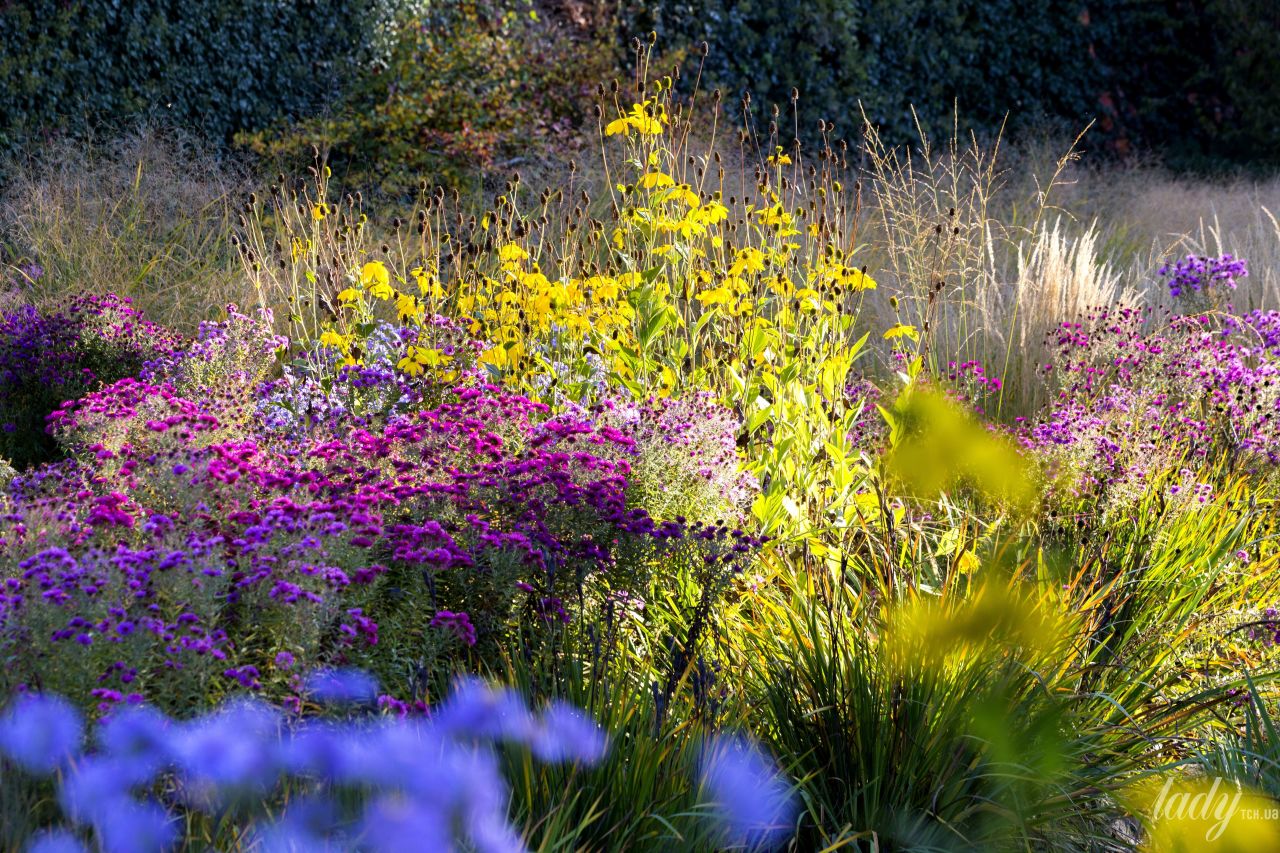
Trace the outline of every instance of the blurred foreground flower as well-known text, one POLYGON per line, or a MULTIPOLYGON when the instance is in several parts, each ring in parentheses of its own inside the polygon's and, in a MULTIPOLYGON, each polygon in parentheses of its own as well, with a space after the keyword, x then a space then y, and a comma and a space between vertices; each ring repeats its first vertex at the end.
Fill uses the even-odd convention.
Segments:
POLYGON ((1141 849, 1150 853, 1267 853, 1280 849, 1280 802, 1230 780, 1219 778, 1184 779, 1168 775, 1158 779, 1148 779, 1129 788, 1123 798, 1126 805, 1145 821, 1148 835, 1141 849))
MULTIPOLYGON (((187 819, 159 802, 134 796, 164 778, 184 812, 205 812, 261 850, 357 849, 375 851, 437 850, 524 851, 519 832, 507 818, 507 790, 492 744, 496 739, 522 745, 543 761, 594 763, 605 757, 607 737, 585 713, 558 703, 539 715, 529 710, 515 692, 471 680, 462 682, 435 716, 386 718, 370 716, 289 724, 278 709, 259 701, 238 701, 190 722, 176 723, 148 707, 123 708, 101 726, 95 750, 81 755, 82 721, 72 705, 57 697, 26 696, 16 700, 0 720, 0 754, 41 775, 63 766, 69 770, 60 777, 58 802, 68 823, 91 831, 101 850, 139 852, 171 849, 187 819), (290 796, 286 807, 271 818, 236 820, 236 806, 274 802, 284 781, 292 791, 298 781, 310 794, 290 796), (364 792, 353 810, 329 798, 330 789, 364 792)), ((354 670, 328 670, 311 676, 312 690, 342 702, 366 696, 376 685, 372 677, 354 670)), ((50 853, 86 849, 75 835, 60 829, 36 839, 30 849, 50 853)))
POLYGON ((890 448, 883 460, 886 473, 896 488, 920 500, 934 500, 942 495, 964 490, 992 503, 1006 504, 1020 510, 1028 509, 1037 497, 1037 484, 1033 465, 1009 438, 989 430, 976 418, 942 393, 925 387, 911 386, 902 393, 891 410, 880 409, 890 427, 890 448))
POLYGON ((43 774, 51 773, 79 751, 83 732, 79 715, 69 703, 61 697, 30 695, 19 698, 0 719, 0 751, 29 772, 43 774))
POLYGON ((700 764, 701 782, 713 803, 728 846, 752 849, 771 848, 782 844, 793 832, 797 809, 796 799, 790 783, 771 757, 758 745, 742 735, 723 735, 715 738, 706 746, 700 764))

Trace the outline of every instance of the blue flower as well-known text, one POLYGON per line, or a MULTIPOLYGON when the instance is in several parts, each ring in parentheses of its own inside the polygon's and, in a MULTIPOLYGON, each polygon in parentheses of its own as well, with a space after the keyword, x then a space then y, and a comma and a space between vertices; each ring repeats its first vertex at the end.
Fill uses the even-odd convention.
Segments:
POLYGON ((57 830, 44 833, 34 839, 26 848, 26 853, 87 853, 88 848, 73 834, 64 830, 57 830))
POLYGON ((704 750, 701 762, 701 782, 712 798, 722 830, 733 844, 753 848, 778 846, 789 837, 794 827, 796 804, 792 788, 775 763, 759 746, 743 736, 724 735, 714 738, 704 750))
POLYGON ((59 801, 63 811, 71 820, 81 824, 96 824, 108 817, 110 813, 126 806, 131 802, 129 794, 130 781, 122 776, 114 762, 105 758, 95 757, 80 761, 71 773, 63 779, 59 793, 59 801))
POLYGON ((536 730, 536 722, 523 701, 512 690, 492 688, 480 679, 468 678, 459 681, 450 697, 436 713, 435 723, 443 733, 459 737, 499 739, 529 743, 536 730))
POLYGON ((170 732, 170 721, 161 713, 148 706, 125 708, 113 714, 101 724, 97 736, 97 741, 105 756, 110 758, 123 777, 133 784, 141 785, 153 778, 171 760, 167 739, 170 732))
POLYGON ((137 853, 168 850, 177 840, 178 830, 172 816, 157 804, 128 801, 107 813, 95 826, 104 853, 137 853))
POLYGON ((371 850, 390 853, 409 850, 455 850, 447 816, 431 804, 412 799, 401 794, 389 794, 380 797, 369 804, 365 811, 361 841, 371 850))
POLYGON ((280 768, 278 744, 281 719, 279 711, 257 700, 245 700, 232 703, 215 713, 178 728, 171 740, 173 756, 189 789, 187 793, 205 797, 228 793, 230 789, 264 790, 276 779, 280 768))
POLYGON ((321 796, 307 796, 292 799, 278 821, 264 826, 254 827, 246 848, 265 853, 301 853, 301 851, 354 849, 355 844, 343 836, 341 810, 328 798, 321 796))
POLYGON ((304 684, 304 690, 318 701, 331 704, 361 704, 371 702, 375 699, 378 687, 377 680, 371 675, 358 669, 342 669, 325 668, 316 670, 309 674, 304 684))
POLYGON ((555 702, 542 714, 530 745, 533 752, 540 760, 549 763, 575 761, 591 764, 601 760, 609 748, 607 737, 596 723, 588 715, 567 703, 555 702))
POLYGON ((22 697, 13 703, 0 720, 0 751, 30 772, 40 774, 51 773, 79 752, 83 735, 83 725, 79 713, 64 698, 53 696, 31 695, 22 697))

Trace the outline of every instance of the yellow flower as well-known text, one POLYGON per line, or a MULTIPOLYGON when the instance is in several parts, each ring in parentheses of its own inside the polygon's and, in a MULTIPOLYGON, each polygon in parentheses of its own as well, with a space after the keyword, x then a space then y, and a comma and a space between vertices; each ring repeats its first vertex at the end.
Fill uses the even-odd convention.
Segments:
POLYGON ((763 272, 765 264, 765 258, 764 253, 757 249, 748 246, 739 252, 737 258, 728 270, 729 276, 739 276, 745 272, 763 272))
POLYGON ((674 185, 674 180, 668 175, 659 171, 653 171, 645 174, 640 180, 640 184, 644 189, 660 188, 674 185))
POLYGON ((499 259, 504 265, 518 261, 522 261, 529 258, 529 253, 516 243, 507 243, 500 248, 499 253, 499 259))
POLYGON ((329 212, 329 206, 325 203, 318 203, 312 207, 312 220, 318 222, 324 220, 329 212))
POLYGON ((733 295, 729 288, 722 285, 722 286, 709 290, 704 291, 697 294, 697 299, 706 307, 722 304, 726 304, 732 301, 733 295))
POLYGON ((348 341, 346 337, 334 331, 326 331, 320 336, 319 343, 323 346, 333 347, 339 350, 345 354, 348 352, 348 341))
POLYGON ((704 225, 714 225, 728 218, 728 209, 717 201, 710 201, 701 207, 689 213, 689 219, 704 225))
POLYGON ((411 376, 420 375, 424 373, 424 367, 415 359, 407 355, 397 362, 397 369, 411 376))
POLYGON ((452 361, 452 357, 438 349, 432 348, 414 347, 414 357, 419 363, 429 367, 437 367, 452 361))
POLYGON ((349 287, 339 292, 336 297, 340 303, 352 303, 359 302, 362 297, 361 291, 349 287))
POLYGON ((884 332, 884 339, 888 340, 906 337, 918 342, 919 338, 918 332, 914 326, 897 323, 884 332))
POLYGON ((396 298, 396 303, 398 318, 402 320, 411 317, 416 317, 422 314, 422 309, 418 304, 417 300, 411 295, 407 294, 398 294, 396 298))
POLYGON ((619 284, 611 278, 600 276, 595 276, 586 280, 583 285, 591 290, 593 301, 598 303, 602 301, 616 301, 619 296, 619 284))
POLYGON ((877 288, 877 282, 870 276, 858 269, 852 269, 842 278, 842 282, 848 286, 854 291, 868 290, 877 288))
POLYGON ((606 135, 616 135, 620 134, 628 136, 633 129, 643 135, 659 135, 666 120, 666 116, 660 105, 651 99, 641 104, 634 104, 630 113, 612 121, 605 128, 606 135))
POLYGON ((389 287, 390 279, 390 274, 386 266, 381 261, 371 261, 362 267, 360 273, 360 282, 372 292, 373 288, 378 286, 389 287))
POLYGON ((444 295, 444 291, 438 280, 428 274, 424 268, 418 267, 411 271, 415 279, 421 295, 434 299, 441 299, 444 295))
POLYGON ((695 209, 700 205, 701 201, 698 195, 686 184, 681 184, 671 190, 671 197, 682 201, 689 207, 695 209))

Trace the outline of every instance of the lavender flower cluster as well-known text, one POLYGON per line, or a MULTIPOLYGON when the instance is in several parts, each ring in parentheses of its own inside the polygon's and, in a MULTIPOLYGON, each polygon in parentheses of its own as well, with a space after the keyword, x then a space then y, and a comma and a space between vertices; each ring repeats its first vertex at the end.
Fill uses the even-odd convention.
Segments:
POLYGON ((429 407, 442 401, 441 391, 467 381, 478 382, 481 378, 476 362, 484 343, 470 339, 465 329, 447 318, 438 315, 430 318, 422 329, 379 321, 361 339, 361 364, 333 366, 331 354, 312 347, 284 367, 280 378, 261 387, 258 412, 264 426, 274 432, 289 436, 339 430, 351 425, 365 426, 404 414, 416 407, 429 407), (441 383, 439 375, 412 377, 396 369, 397 363, 412 344, 436 348, 449 363, 450 382, 441 383))
POLYGON ((662 518, 691 517, 709 521, 723 517, 740 518, 758 490, 758 483, 738 466, 737 435, 742 426, 738 418, 706 391, 675 398, 650 397, 642 400, 613 396, 577 416, 615 429, 627 442, 617 447, 630 469, 628 484, 637 501, 662 518))
POLYGON ((1172 265, 1164 264, 1158 271, 1158 275, 1165 280, 1170 294, 1174 298, 1222 287, 1235 289, 1237 280, 1248 276, 1246 261, 1224 253, 1219 257, 1190 255, 1172 265))

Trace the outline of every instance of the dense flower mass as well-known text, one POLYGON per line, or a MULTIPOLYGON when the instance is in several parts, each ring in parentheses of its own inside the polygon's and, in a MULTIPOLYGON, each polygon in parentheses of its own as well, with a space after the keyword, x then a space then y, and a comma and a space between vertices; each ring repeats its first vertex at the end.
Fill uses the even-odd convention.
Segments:
POLYGON ((50 458, 56 450, 44 430, 44 417, 65 400, 74 399, 102 382, 137 374, 149 360, 171 356, 182 348, 181 339, 147 320, 128 300, 109 295, 79 297, 62 310, 44 313, 26 305, 0 315, 0 454, 21 467, 50 458))
MULTIPOLYGON (((710 402, 652 401, 622 416, 552 415, 546 406, 484 383, 429 392, 442 401, 430 408, 413 380, 366 365, 340 367, 334 383, 314 389, 328 414, 292 412, 292 421, 260 416, 299 398, 271 376, 267 360, 283 345, 265 324, 232 310, 224 323, 203 325, 192 346, 151 359, 141 370, 52 411, 47 427, 70 458, 18 475, 6 503, 0 557, 13 566, 0 595, 0 643, 16 660, 4 676, 10 687, 52 689, 93 702, 102 710, 148 699, 162 704, 189 691, 244 689, 296 703, 304 694, 280 660, 359 662, 388 677, 403 665, 399 640, 388 644, 382 624, 434 638, 412 666, 427 666, 516 632, 567 623, 618 593, 647 597, 655 559, 682 561, 712 586, 738 572, 757 543, 741 531, 679 516, 658 519, 635 504, 635 486, 681 477, 682 490, 740 503, 730 420, 710 402), (353 415, 349 386, 366 393, 363 418, 353 415), (246 618, 268 630, 242 635, 246 618), (368 405, 369 394, 380 394, 385 406, 368 405)), ((391 339, 380 359, 387 364, 407 341, 391 339)))
POLYGON ((1053 334, 1057 359, 1044 370, 1059 390, 1044 416, 1022 426, 1022 442, 1076 478, 1076 489, 1140 492, 1153 473, 1166 469, 1202 466, 1222 454, 1241 458, 1254 467, 1280 464, 1280 362, 1276 361, 1274 312, 1231 316, 1158 314, 1149 309, 1098 309, 1080 321, 1063 323, 1053 334))
POLYGON ((1164 830, 1133 787, 1188 765, 1252 789, 1249 810, 1276 796, 1272 678, 1256 678, 1280 637, 1273 599, 1280 549, 1280 313, 1237 311, 1222 298, 1249 273, 1236 256, 1190 256, 1159 271, 1156 299, 1100 263, 1093 241, 1031 215, 992 219, 995 171, 980 150, 898 158, 869 130, 864 175, 826 129, 813 150, 743 125, 739 153, 698 152, 679 72, 629 91, 600 87, 597 108, 607 180, 570 170, 567 185, 532 193, 515 174, 483 212, 425 184, 406 220, 367 216, 359 193, 337 198, 323 159, 303 186, 281 177, 251 195, 225 247, 238 256, 255 309, 227 308, 180 340, 112 296, 4 313, 0 338, 0 849, 478 850, 951 849, 1133 848, 1164 830))

